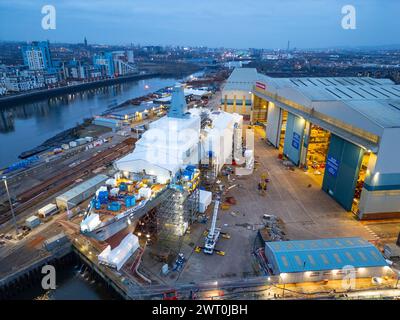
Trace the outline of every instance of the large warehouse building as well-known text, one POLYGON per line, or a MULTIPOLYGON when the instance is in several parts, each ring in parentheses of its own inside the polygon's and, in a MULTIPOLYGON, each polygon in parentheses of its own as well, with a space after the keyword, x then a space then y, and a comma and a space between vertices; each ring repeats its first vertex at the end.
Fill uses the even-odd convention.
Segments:
POLYGON ((325 280, 338 280, 352 276, 355 278, 367 278, 388 276, 392 275, 392 271, 377 248, 370 243, 360 238, 338 238, 311 240, 281 241, 265 243, 265 254, 273 274, 279 277, 280 282, 287 283, 315 282, 325 280))
POLYGON ((235 69, 222 93, 221 108, 230 111, 229 104, 232 98, 232 87, 235 83, 234 98, 232 104, 237 112, 241 113, 237 97, 251 93, 250 104, 245 111, 249 113, 250 122, 265 123, 267 140, 296 165, 308 171, 322 188, 347 210, 356 213, 360 219, 369 219, 400 216, 400 150, 398 143, 400 136, 400 86, 387 79, 378 79, 362 77, 334 78, 273 78, 257 73, 255 69, 244 69, 235 69), (253 79, 251 90, 249 92, 249 82, 253 79), (240 79, 243 75, 244 80, 241 87, 240 79))

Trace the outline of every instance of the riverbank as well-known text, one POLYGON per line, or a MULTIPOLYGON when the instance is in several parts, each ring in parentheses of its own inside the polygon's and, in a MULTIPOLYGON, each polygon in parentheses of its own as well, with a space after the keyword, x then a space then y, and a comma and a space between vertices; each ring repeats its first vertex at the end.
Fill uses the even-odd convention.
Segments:
POLYGON ((35 265, 27 270, 22 269, 14 279, 6 284, 0 284, 0 300, 117 300, 124 299, 112 287, 87 264, 81 260, 78 254, 71 250, 64 251, 57 255, 54 254, 47 259, 38 261, 35 265), (52 290, 46 290, 42 288, 41 283, 42 278, 41 267, 46 264, 50 264, 56 268, 56 289, 52 290))
MULTIPOLYGON (((59 97, 45 98, 34 102, 22 103, 6 108, 0 108, 0 145, 5 146, 4 152, 0 152, 0 168, 4 168, 9 166, 13 163, 19 161, 18 156, 25 151, 30 150, 59 134, 80 124, 86 119, 99 115, 106 111, 112 106, 118 105, 128 100, 143 96, 168 86, 172 86, 180 79, 174 78, 155 77, 147 79, 126 81, 128 82, 117 84, 86 90, 73 94, 65 94, 59 97)), ((86 136, 92 136, 92 133, 88 132, 86 136)), ((70 140, 74 140, 73 136, 70 140)))
POLYGON ((117 78, 107 79, 97 81, 81 83, 73 85, 68 86, 49 89, 32 91, 16 95, 9 96, 0 98, 0 107, 5 107, 12 106, 29 101, 31 102, 45 98, 55 97, 61 95, 79 92, 100 87, 107 86, 115 84, 122 83, 134 80, 139 80, 157 77, 161 75, 158 73, 149 73, 145 74, 136 74, 118 77, 117 78))

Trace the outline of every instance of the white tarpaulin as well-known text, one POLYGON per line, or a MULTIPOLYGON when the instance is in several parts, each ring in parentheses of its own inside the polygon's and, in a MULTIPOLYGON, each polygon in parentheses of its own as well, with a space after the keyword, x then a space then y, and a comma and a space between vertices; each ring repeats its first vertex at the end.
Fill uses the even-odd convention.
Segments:
POLYGON ((200 213, 204 213, 210 204, 212 200, 212 192, 211 192, 204 190, 200 190, 199 195, 199 211, 200 213))
POLYGON ((235 126, 242 129, 242 116, 238 114, 233 114, 222 111, 217 111, 210 114, 210 118, 212 121, 212 126, 204 129, 205 136, 202 143, 204 149, 204 154, 206 154, 210 151, 212 151, 213 155, 216 159, 218 164, 217 171, 221 169, 224 164, 231 164, 233 153, 233 140, 237 145, 240 140, 240 146, 235 145, 235 150, 241 150, 241 135, 234 140, 234 135, 241 133, 241 129, 236 131, 235 126))
POLYGON ((165 183, 179 171, 184 166, 190 164, 197 164, 198 154, 197 155, 200 131, 200 117, 196 115, 188 115, 184 118, 173 118, 166 116, 156 121, 152 122, 149 126, 149 130, 144 133, 141 139, 137 141, 133 152, 115 162, 115 165, 118 170, 136 173, 144 173, 156 176, 159 183, 165 183))
POLYGON ((95 229, 101 222, 98 214, 94 213, 93 213, 89 215, 81 222, 80 227, 82 232, 89 232, 95 229))
POLYGON ((99 262, 110 266, 115 269, 120 270, 125 263, 134 253, 138 249, 140 245, 139 244, 138 237, 131 233, 125 237, 117 247, 111 250, 111 247, 109 246, 99 254, 98 258, 99 262))

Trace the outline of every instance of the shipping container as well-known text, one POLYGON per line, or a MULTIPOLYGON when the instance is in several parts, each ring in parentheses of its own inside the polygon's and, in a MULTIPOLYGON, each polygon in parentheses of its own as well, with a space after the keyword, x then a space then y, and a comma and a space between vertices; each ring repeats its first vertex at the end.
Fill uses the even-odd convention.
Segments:
POLYGON ((56 203, 60 209, 66 209, 67 207, 70 209, 75 206, 92 196, 100 186, 102 186, 109 177, 105 175, 98 175, 74 187, 68 191, 61 195, 56 198, 56 203))
POLYGON ((63 233, 61 233, 48 239, 44 241, 43 245, 46 250, 50 251, 59 247, 60 247, 69 242, 69 240, 67 236, 63 233))
POLYGON ((25 225, 31 229, 32 229, 38 226, 38 224, 39 226, 41 222, 40 219, 36 216, 34 215, 30 217, 25 220, 25 225))
POLYGON ((87 143, 86 139, 84 138, 78 138, 80 139, 76 139, 75 142, 76 142, 78 146, 80 146, 87 143))

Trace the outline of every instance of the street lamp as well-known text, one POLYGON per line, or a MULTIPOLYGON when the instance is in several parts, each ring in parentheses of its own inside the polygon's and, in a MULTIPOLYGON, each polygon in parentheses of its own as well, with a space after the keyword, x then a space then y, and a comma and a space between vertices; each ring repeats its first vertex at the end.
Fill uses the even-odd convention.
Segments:
POLYGON ((7 182, 7 177, 5 176, 3 176, 2 179, 4 183, 6 191, 8 198, 9 203, 11 212, 12 213, 13 223, 16 230, 16 234, 18 235, 19 233, 16 219, 13 207, 12 201, 10 196, 8 187, 7 182))

